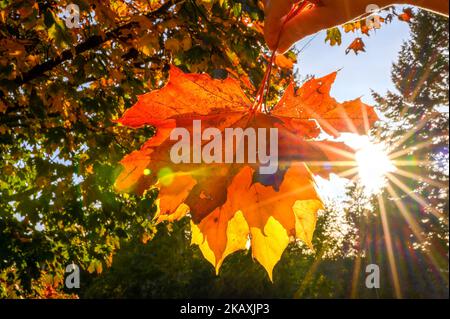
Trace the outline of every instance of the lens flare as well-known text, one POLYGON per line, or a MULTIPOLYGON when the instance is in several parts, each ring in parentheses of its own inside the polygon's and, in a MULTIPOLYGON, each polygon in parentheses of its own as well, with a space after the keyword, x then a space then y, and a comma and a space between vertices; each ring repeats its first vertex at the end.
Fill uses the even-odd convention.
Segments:
POLYGON ((366 142, 361 145, 356 154, 356 160, 358 168, 359 177, 365 188, 365 191, 369 194, 377 194, 386 186, 387 182, 386 175, 396 171, 396 168, 390 159, 387 150, 383 144, 374 144, 367 140, 366 142))

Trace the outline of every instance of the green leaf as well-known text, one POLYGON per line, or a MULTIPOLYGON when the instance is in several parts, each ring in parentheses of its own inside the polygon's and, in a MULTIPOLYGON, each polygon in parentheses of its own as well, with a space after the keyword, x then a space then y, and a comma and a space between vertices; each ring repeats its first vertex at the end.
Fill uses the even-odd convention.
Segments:
POLYGON ((233 12, 234 16, 239 17, 241 16, 242 12, 242 5, 241 3, 237 3, 233 5, 233 12))
POLYGON ((331 46, 340 45, 342 44, 342 35, 340 30, 338 29, 340 28, 334 27, 336 28, 328 29, 327 32, 327 36, 325 40, 325 42, 331 41, 330 42, 330 44, 331 46))
POLYGON ((72 40, 69 32, 68 32, 64 22, 57 16, 51 11, 50 16, 47 11, 45 15, 45 24, 49 27, 48 31, 48 35, 49 39, 54 41, 57 47, 61 49, 66 49, 71 46, 72 40))

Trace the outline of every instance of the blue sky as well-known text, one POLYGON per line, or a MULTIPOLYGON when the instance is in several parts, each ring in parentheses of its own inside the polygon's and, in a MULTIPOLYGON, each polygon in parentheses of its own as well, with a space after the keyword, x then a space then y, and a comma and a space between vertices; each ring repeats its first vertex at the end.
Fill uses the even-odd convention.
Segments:
MULTIPOLYGON (((390 76, 392 63, 396 61, 397 56, 403 42, 409 38, 409 25, 404 22, 394 19, 391 24, 384 25, 369 37, 363 35, 362 37, 366 45, 366 53, 362 52, 357 56, 351 51, 347 56, 344 51, 352 41, 360 35, 353 33, 343 34, 342 45, 333 47, 324 42, 326 36, 325 31, 320 32, 312 41, 299 55, 296 67, 302 77, 309 75, 320 77, 337 70, 341 69, 332 90, 332 96, 341 102, 354 99, 361 96, 364 102, 374 104, 371 94, 371 88, 382 95, 389 89, 394 89, 390 76)), ((311 37, 302 40, 296 44, 296 48, 300 49, 304 47, 311 37)))
MULTIPOLYGON (((395 19, 390 24, 382 25, 381 29, 372 32, 370 37, 356 33, 343 33, 342 45, 332 47, 324 41, 326 37, 326 30, 316 35, 304 39, 295 44, 298 50, 304 48, 298 56, 296 70, 301 78, 310 75, 320 77, 340 69, 338 76, 332 88, 331 96, 341 102, 361 97, 364 102, 370 105, 376 105, 371 95, 371 89, 383 95, 388 90, 395 90, 391 78, 392 64, 396 61, 402 45, 409 37, 409 24, 395 19), (366 45, 366 52, 360 52, 357 56, 351 51, 347 56, 344 51, 356 37, 362 37, 366 45)), ((321 195, 327 200, 337 200, 345 197, 347 181, 334 175, 330 181, 319 178, 317 180, 321 195)), ((367 151, 373 152, 367 139, 351 135, 345 137, 343 141, 359 149, 362 154, 367 151)))

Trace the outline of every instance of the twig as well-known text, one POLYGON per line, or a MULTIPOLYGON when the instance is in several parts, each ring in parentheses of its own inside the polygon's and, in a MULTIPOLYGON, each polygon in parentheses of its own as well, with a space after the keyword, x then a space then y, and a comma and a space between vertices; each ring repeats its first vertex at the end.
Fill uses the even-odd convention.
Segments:
MULTIPOLYGON (((84 42, 79 44, 73 49, 69 49, 61 53, 61 55, 34 67, 27 72, 23 73, 21 78, 17 78, 14 80, 5 82, 14 86, 19 87, 33 80, 42 76, 47 72, 64 62, 73 59, 77 56, 85 52, 93 49, 117 37, 117 36, 122 30, 135 28, 138 24, 137 22, 133 21, 127 23, 107 32, 104 36, 96 35, 90 37, 84 42)), ((170 0, 160 7, 159 8, 144 15, 145 17, 150 18, 158 17, 163 13, 169 10, 173 6, 186 0, 170 0)), ((3 92, 0 90, 0 96, 3 96, 3 92)))

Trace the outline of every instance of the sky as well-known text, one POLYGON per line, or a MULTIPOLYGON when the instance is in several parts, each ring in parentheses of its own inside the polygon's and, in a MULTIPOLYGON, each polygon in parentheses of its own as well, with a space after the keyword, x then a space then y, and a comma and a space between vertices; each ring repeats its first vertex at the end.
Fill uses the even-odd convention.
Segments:
POLYGON ((296 48, 300 50, 305 47, 298 56, 298 62, 296 66, 301 78, 310 75, 321 77, 337 70, 341 70, 332 89, 331 95, 341 102, 361 97, 365 103, 374 104, 371 94, 371 89, 381 94, 385 93, 389 89, 394 89, 390 76, 392 63, 396 61, 397 56, 403 42, 409 38, 409 27, 407 23, 394 19, 391 24, 383 24, 381 29, 377 30, 370 37, 358 35, 358 33, 343 33, 342 45, 332 47, 324 41, 326 37, 326 31, 320 32, 306 48, 305 46, 314 36, 303 39, 296 44, 296 48), (351 52, 346 56, 345 51, 349 44, 358 36, 362 37, 366 45, 366 52, 361 52, 357 55, 351 52))
MULTIPOLYGON (((316 35, 303 39, 296 44, 296 48, 301 51, 298 57, 298 61, 295 67, 300 79, 310 75, 321 77, 340 69, 337 79, 332 87, 331 96, 341 102, 361 97, 364 102, 370 105, 376 104, 372 97, 371 90, 383 94, 390 90, 395 90, 391 77, 392 64, 396 61, 402 45, 409 37, 409 24, 395 19, 390 24, 382 25, 381 29, 372 32, 370 37, 356 33, 343 33, 341 45, 332 47, 327 43, 325 43, 326 31, 320 32, 316 35), (347 56, 344 51, 356 37, 362 37, 366 45, 366 52, 360 52, 357 56, 351 51, 347 56)), ((347 181, 336 176, 332 176, 330 180, 316 178, 321 196, 326 200, 337 200, 345 198, 347 181)), ((373 147, 367 138, 348 135, 342 141, 360 150, 357 153, 374 155, 373 147)), ((359 172, 361 179, 366 172, 370 180, 376 180, 381 179, 384 172, 365 171, 361 166, 359 172)), ((371 185, 367 184, 367 188, 374 187, 373 191, 382 185, 371 185)))

